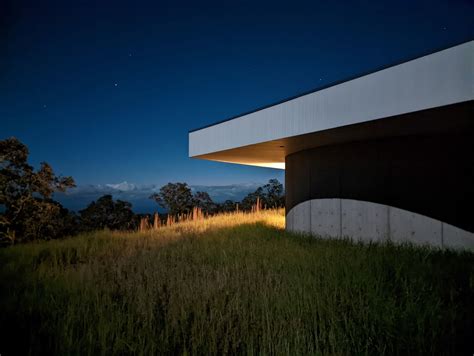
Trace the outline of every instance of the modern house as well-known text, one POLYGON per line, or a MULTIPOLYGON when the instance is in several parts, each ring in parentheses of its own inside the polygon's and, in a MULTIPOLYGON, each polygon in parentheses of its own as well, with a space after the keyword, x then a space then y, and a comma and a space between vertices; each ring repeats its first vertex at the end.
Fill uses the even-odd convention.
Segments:
POLYGON ((189 157, 241 164, 285 169, 286 203, 286 226, 288 230, 304 232, 330 237, 349 237, 359 240, 391 240, 395 242, 409 241, 449 248, 474 248, 474 105, 474 40, 288 99, 189 133, 189 157))

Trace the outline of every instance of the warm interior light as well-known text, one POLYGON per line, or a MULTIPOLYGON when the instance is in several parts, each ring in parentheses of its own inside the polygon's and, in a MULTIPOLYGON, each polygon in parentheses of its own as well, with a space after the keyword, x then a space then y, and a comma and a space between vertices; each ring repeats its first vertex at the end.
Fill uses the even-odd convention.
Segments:
POLYGON ((254 166, 271 168, 278 169, 285 169, 285 162, 257 162, 242 160, 232 160, 232 161, 224 159, 213 159, 209 157, 204 158, 206 159, 221 162, 246 165, 254 166))
POLYGON ((269 163, 251 163, 250 165, 258 166, 263 167, 273 168, 278 169, 285 169, 285 163, 267 162, 269 163))

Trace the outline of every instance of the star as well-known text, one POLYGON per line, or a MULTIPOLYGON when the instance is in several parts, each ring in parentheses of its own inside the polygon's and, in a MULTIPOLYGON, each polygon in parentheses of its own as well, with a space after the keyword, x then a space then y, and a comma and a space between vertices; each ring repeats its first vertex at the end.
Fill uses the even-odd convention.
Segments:
POLYGON ((45 104, 44 103, 43 108, 46 108, 48 106, 45 104))
POLYGON ((114 83, 114 86, 117 87, 119 85, 116 83, 114 83))

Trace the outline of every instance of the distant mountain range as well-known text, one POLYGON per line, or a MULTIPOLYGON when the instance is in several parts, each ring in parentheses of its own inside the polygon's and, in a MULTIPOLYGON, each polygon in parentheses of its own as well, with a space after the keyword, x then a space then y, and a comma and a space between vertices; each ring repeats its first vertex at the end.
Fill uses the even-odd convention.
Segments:
MULTIPOLYGON (((140 185, 124 181, 124 182, 114 184, 82 185, 69 190, 65 193, 56 193, 54 198, 70 210, 77 211, 85 208, 89 203, 106 194, 111 194, 113 198, 127 201, 131 203, 135 213, 151 213, 155 211, 162 211, 158 204, 149 198, 150 195, 159 191, 162 185, 148 184, 140 185)), ((259 186, 263 186, 266 183, 244 183, 219 186, 193 185, 190 186, 193 192, 200 191, 204 191, 208 193, 215 202, 222 202, 229 199, 236 201, 240 201, 248 194, 255 191, 259 186)))

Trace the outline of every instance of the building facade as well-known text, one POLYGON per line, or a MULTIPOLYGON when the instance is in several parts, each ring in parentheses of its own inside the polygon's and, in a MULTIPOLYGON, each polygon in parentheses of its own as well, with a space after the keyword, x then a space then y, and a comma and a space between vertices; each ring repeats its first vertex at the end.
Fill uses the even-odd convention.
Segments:
POLYGON ((474 219, 470 205, 474 200, 474 40, 462 44, 289 99, 189 133, 189 157, 242 164, 285 169, 286 207, 286 225, 288 230, 304 232, 327 237, 348 237, 358 240, 390 240, 396 242, 410 241, 415 243, 454 248, 474 248, 474 219))

